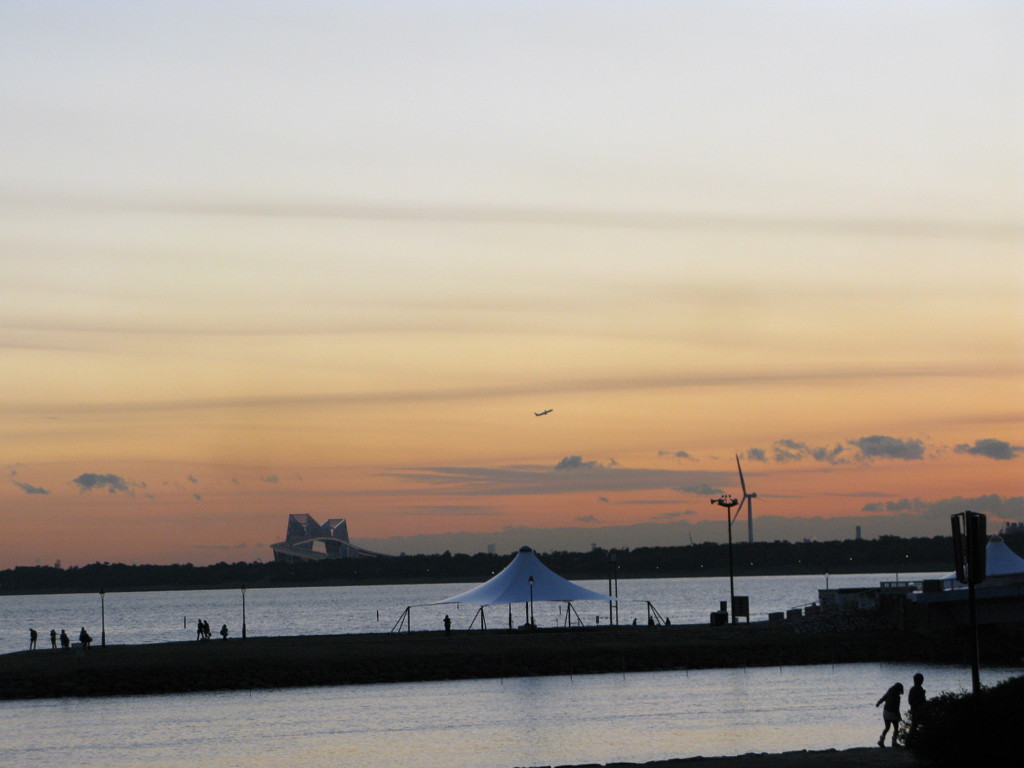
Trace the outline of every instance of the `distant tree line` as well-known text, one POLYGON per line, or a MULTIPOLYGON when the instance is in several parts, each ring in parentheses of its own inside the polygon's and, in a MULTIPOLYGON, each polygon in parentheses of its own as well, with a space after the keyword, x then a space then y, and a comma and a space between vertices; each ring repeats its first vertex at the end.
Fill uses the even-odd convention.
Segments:
MULTIPOLYGON (((0 594, 212 588, 335 585, 405 583, 483 582, 504 568, 511 560, 511 554, 444 554, 311 561, 298 563, 223 562, 208 566, 180 565, 131 565, 104 562, 78 567, 22 566, 0 572, 0 594)), ((734 543, 733 548, 734 572, 736 576, 841 573, 905 574, 910 572, 953 571, 951 537, 909 538, 885 536, 875 540, 734 543)), ((694 577, 728 575, 729 547, 723 544, 705 543, 687 546, 653 547, 614 550, 617 578, 694 577)), ((611 551, 598 548, 585 552, 542 552, 541 559, 551 569, 569 579, 606 579, 611 575, 611 551)), ((1014 551, 1024 551, 1024 534, 1006 538, 1014 551)))

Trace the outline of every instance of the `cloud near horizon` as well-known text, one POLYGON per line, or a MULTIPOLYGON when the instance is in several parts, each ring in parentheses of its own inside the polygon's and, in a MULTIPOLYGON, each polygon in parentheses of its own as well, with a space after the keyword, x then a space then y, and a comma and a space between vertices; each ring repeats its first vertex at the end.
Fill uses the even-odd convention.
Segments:
POLYGON ((31 484, 19 481, 13 481, 14 484, 26 493, 32 495, 49 495, 50 492, 46 489, 41 487, 31 485, 31 484))
POLYGON ((1024 496, 1004 497, 994 494, 989 494, 973 498, 956 497, 930 502, 918 497, 912 499, 904 498, 896 500, 873 502, 863 505, 862 511, 872 513, 906 513, 929 517, 946 517, 969 510, 980 511, 1006 519, 1024 519, 1024 496))
POLYGON ((567 470, 590 469, 601 466, 597 461, 583 461, 582 457, 578 455, 574 455, 565 457, 557 463, 554 470, 567 470))
POLYGON ((959 444, 952 449, 957 453, 976 455, 997 460, 1012 460, 1019 454, 1024 453, 1024 446, 1014 446, 1007 442, 995 439, 988 438, 976 440, 973 446, 968 444, 959 444))
POLYGON ((806 459, 831 465, 840 465, 854 463, 867 463, 875 460, 918 461, 925 459, 930 452, 937 453, 952 450, 956 453, 975 455, 998 460, 1011 460, 1024 452, 1024 446, 1014 446, 1007 442, 990 438, 977 440, 972 444, 960 444, 952 448, 940 445, 930 445, 920 438, 901 438, 878 434, 851 439, 831 445, 815 446, 792 439, 782 439, 775 441, 770 449, 755 446, 742 454, 747 460, 765 463, 794 463, 806 459))
POLYGON ((117 475, 111 474, 83 473, 77 477, 73 481, 79 488, 80 492, 86 492, 105 488, 111 494, 119 493, 132 494, 131 488, 125 479, 117 475))
POLYGON ((658 456, 672 456, 678 458, 694 461, 698 461, 700 460, 690 453, 684 450, 673 451, 659 450, 658 452, 658 456))

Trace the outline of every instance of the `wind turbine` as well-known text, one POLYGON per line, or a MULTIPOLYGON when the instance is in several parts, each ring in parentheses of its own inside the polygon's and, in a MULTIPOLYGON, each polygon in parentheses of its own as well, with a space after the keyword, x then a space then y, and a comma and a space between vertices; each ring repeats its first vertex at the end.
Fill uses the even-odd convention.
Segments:
POLYGON ((737 453, 736 460, 742 492, 742 496, 736 513, 737 517, 746 503, 747 511, 748 533, 748 543, 754 543, 752 507, 752 499, 757 497, 757 493, 748 493, 746 487, 739 456, 737 453))

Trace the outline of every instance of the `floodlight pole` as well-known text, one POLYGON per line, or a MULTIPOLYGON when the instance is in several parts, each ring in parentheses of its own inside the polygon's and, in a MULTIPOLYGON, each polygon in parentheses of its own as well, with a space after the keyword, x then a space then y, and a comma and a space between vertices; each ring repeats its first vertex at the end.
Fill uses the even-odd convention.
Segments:
POLYGON ((532 629, 534 626, 533 598, 534 582, 534 578, 531 574, 528 579, 530 594, 530 598, 528 616, 528 624, 532 629))
POLYGON ((724 494, 718 498, 710 500, 712 504, 718 504, 726 509, 728 540, 728 553, 730 596, 729 615, 730 613, 730 623, 735 623, 736 618, 734 612, 734 576, 732 530, 732 508, 736 506, 739 502, 733 497, 727 494, 724 494))
MULTIPOLYGON (((610 598, 617 597, 617 553, 614 551, 609 551, 609 578, 608 593, 610 598)), ((617 606, 614 601, 609 599, 609 626, 618 625, 617 616, 617 606)))

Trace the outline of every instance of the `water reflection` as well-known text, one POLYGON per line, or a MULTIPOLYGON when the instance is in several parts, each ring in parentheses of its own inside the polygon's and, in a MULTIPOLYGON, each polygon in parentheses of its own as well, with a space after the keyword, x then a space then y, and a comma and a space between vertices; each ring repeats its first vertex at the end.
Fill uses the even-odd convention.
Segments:
MULTIPOLYGON (((690 671, 424 683, 97 699, 0 702, 0 765, 16 768, 73 764, 78 768, 166 768, 201 765, 271 768, 330 768, 353 765, 402 765, 406 768, 467 768, 648 761, 678 757, 872 746, 882 723, 873 702, 888 685, 922 671, 930 694, 970 687, 970 670, 952 667, 859 664, 690 671)), ((993 684, 1014 672, 1004 669, 983 672, 984 683, 993 684)))

